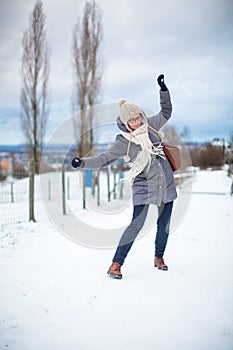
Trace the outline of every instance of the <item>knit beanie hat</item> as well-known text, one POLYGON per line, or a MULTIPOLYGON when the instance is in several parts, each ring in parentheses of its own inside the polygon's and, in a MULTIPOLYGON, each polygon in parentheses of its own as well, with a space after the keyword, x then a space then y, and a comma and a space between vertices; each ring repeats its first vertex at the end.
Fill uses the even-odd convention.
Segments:
POLYGON ((127 126, 127 122, 136 114, 137 114, 141 113, 141 111, 138 106, 137 106, 132 102, 130 102, 124 99, 120 99, 118 102, 118 104, 120 108, 120 118, 121 122, 127 126))

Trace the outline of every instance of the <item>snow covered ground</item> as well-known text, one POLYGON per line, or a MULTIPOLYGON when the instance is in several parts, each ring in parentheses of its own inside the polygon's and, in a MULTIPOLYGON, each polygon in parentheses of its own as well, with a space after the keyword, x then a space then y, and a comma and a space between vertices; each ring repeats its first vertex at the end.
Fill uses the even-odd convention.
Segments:
POLYGON ((153 267, 154 235, 153 229, 135 243, 122 270, 123 280, 112 280, 105 275, 114 253, 114 249, 102 250, 86 248, 77 244, 60 234, 48 219, 40 201, 36 203, 38 223, 7 224, 1 227, 0 274, 0 349, 29 350, 60 350, 125 349, 196 350, 229 350, 233 348, 233 261, 232 257, 233 237, 233 198, 229 193, 231 179, 222 171, 198 171, 192 187, 193 193, 190 205, 182 223, 170 236, 166 254, 166 261, 169 266, 169 271, 159 271, 153 267))

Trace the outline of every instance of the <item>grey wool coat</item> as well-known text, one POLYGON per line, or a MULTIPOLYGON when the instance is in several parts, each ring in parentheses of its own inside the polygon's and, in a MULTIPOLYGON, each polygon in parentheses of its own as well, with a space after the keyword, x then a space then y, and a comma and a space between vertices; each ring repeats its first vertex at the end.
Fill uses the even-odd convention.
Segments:
MULTIPOLYGON (((132 186, 133 192, 133 205, 152 204, 160 206, 165 203, 175 200, 177 196, 176 188, 172 169, 167 159, 152 155, 152 159, 150 168, 141 172, 135 179, 132 186)), ((127 149, 129 141, 122 135, 118 134, 112 147, 102 154, 91 157, 83 158, 82 159, 81 167, 88 169, 98 169, 108 165, 127 154, 127 149)), ((168 120, 171 116, 172 108, 169 91, 160 91, 160 98, 161 110, 157 115, 147 118, 150 125, 158 131, 168 120)), ((131 142, 129 150, 130 161, 134 160, 141 149, 140 145, 131 142)), ((149 128, 149 137, 152 143, 156 146, 160 143, 160 139, 154 131, 149 128)), ((118 129, 129 132, 124 124, 122 124, 120 119, 118 116, 117 121, 118 129)))

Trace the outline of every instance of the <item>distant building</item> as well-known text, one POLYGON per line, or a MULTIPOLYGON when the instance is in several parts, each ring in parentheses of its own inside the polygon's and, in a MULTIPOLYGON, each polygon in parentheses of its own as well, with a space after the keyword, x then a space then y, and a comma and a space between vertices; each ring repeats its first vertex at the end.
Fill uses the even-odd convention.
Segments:
POLYGON ((212 146, 220 148, 223 148, 225 150, 229 145, 229 143, 222 138, 214 138, 212 142, 211 141, 212 146))
POLYGON ((10 171, 10 164, 6 159, 2 159, 1 161, 0 159, 0 181, 4 181, 7 177, 10 171))

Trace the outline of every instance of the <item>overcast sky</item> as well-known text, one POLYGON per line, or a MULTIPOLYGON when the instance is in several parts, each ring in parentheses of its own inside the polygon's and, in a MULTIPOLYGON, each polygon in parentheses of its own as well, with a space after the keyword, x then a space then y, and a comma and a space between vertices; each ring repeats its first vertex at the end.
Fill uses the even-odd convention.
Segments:
MULTIPOLYGON (((96 0, 102 12, 104 33, 103 44, 104 68, 103 84, 99 103, 114 103, 122 97, 158 112, 159 108, 158 89, 156 82, 157 75, 164 72, 167 85, 171 93, 174 110, 170 123, 180 131, 187 125, 190 130, 191 141, 211 141, 215 136, 228 140, 233 127, 233 0, 120 0, 96 0)), ((0 0, 0 74, 1 78, 0 91, 0 144, 17 144, 25 141, 20 129, 19 115, 20 109, 19 97, 20 91, 20 64, 22 53, 22 41, 23 31, 28 27, 29 17, 34 5, 35 0, 0 0)), ((72 74, 71 59, 71 35, 72 29, 78 18, 82 17, 85 0, 43 0, 46 17, 47 38, 50 49, 50 61, 51 69, 49 82, 51 106, 48 125, 47 138, 65 120, 71 115, 72 74)), ((112 115, 113 122, 116 116, 112 115)))

